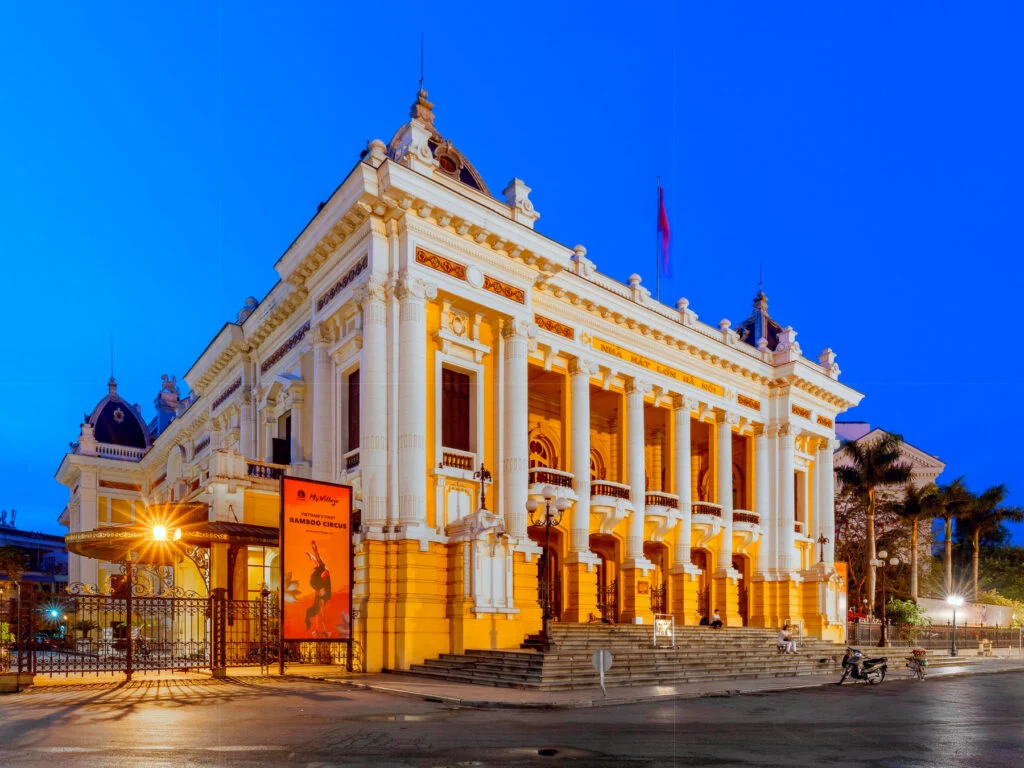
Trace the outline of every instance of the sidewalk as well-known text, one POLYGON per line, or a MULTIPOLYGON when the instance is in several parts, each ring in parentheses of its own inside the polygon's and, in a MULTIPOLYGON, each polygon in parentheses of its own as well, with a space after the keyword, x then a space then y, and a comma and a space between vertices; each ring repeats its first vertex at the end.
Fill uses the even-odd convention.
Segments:
MULTIPOLYGON (((692 683, 657 686, 631 686, 608 688, 606 698, 598 687, 566 691, 538 691, 470 685, 403 675, 399 673, 375 675, 327 674, 319 675, 305 669, 300 676, 393 695, 475 708, 568 709, 623 705, 705 697, 762 694, 822 686, 838 682, 838 673, 796 677, 692 683)), ((975 664, 950 666, 930 671, 927 680, 954 676, 1024 671, 1024 660, 992 657, 975 664)), ((895 659, 884 685, 912 682, 903 667, 902 659, 895 659)))

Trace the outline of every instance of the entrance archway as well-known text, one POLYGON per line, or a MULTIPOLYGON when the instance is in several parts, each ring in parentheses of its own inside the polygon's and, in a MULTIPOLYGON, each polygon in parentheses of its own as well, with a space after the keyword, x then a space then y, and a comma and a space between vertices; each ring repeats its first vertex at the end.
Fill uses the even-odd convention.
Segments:
POLYGON ((619 614, 618 565, 620 558, 620 542, 613 536, 605 534, 594 534, 589 537, 589 549, 601 558, 597 568, 597 605, 603 620, 613 623, 617 623, 619 614))
MULTIPOLYGON (((551 565, 552 569, 551 578, 552 600, 551 609, 553 620, 561 622, 563 601, 563 582, 561 570, 562 559, 561 555, 564 542, 563 532, 556 528, 552 528, 550 532, 550 551, 545 549, 537 559, 537 572, 538 600, 543 602, 546 587, 545 582, 545 568, 548 551, 551 553, 551 565)), ((529 526, 528 533, 530 539, 543 548, 545 544, 546 533, 543 527, 529 526)))
POLYGON ((650 575, 651 587, 651 608, 654 613, 667 613, 669 604, 668 597, 668 581, 667 576, 668 548, 664 543, 656 542, 644 542, 644 556, 656 566, 650 575))
POLYGON ((710 583, 711 585, 710 570, 712 563, 711 553, 703 549, 692 549, 691 554, 691 562, 702 571, 698 579, 698 613, 702 621, 706 619, 710 621, 711 607, 710 583))
POLYGON ((748 589, 750 580, 750 569, 751 563, 750 558, 744 555, 734 555, 732 559, 732 567, 741 574, 741 576, 738 587, 738 611, 740 615, 744 626, 748 626, 749 622, 749 593, 748 589))

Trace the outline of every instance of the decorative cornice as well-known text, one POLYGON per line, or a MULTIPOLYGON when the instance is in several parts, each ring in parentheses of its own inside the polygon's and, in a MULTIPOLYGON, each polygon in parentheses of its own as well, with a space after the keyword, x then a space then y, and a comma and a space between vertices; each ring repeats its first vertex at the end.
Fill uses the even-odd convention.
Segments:
POLYGON ((760 411, 761 407, 761 402, 753 398, 747 396, 741 393, 737 393, 737 404, 754 410, 760 411))
POLYGON ((795 415, 809 420, 811 416, 811 412, 810 409, 795 404, 791 404, 791 412, 795 415))
POLYGON ((284 356, 298 345, 309 331, 311 327, 311 320, 308 320, 283 343, 265 360, 261 364, 260 369, 261 375, 264 374, 284 357, 284 356))
POLYGON ((98 482, 98 487, 130 491, 141 492, 142 486, 138 484, 126 483, 100 479, 98 482))
POLYGON ((563 324, 549 318, 536 314, 534 314, 534 321, 540 329, 547 331, 571 340, 575 340, 575 330, 569 326, 563 324))
POLYGON ((316 303, 316 309, 318 313, 358 276, 369 267, 369 257, 367 253, 349 270, 324 293, 320 297, 316 303))

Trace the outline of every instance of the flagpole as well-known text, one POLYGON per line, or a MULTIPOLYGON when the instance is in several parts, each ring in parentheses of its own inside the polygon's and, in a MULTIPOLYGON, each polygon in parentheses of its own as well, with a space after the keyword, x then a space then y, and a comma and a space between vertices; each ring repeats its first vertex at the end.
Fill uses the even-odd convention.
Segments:
POLYGON ((660 281, 661 267, 659 255, 660 231, 659 233, 661 202, 661 198, 660 175, 657 178, 656 201, 656 246, 655 250, 656 262, 656 300, 660 303, 660 281))

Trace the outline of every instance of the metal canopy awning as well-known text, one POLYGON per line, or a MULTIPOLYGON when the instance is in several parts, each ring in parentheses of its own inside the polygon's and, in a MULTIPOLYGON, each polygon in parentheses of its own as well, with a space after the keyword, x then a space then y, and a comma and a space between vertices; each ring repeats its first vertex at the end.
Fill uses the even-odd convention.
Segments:
POLYGON ((185 547, 209 548, 214 544, 225 544, 241 546, 279 546, 278 528, 249 524, 208 520, 208 505, 204 503, 158 505, 147 507, 145 520, 128 525, 107 527, 67 534, 64 540, 69 551, 85 557, 112 562, 119 562, 130 557, 136 562, 159 565, 169 565, 179 560, 185 547), (162 527, 166 533, 166 540, 157 540, 154 535, 155 527, 162 527))

